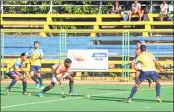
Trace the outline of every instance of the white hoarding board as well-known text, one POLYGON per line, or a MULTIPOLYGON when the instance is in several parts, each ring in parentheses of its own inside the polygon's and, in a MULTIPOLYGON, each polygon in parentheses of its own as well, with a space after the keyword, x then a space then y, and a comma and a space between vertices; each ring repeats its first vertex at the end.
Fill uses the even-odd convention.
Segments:
POLYGON ((68 59, 69 57, 72 61, 72 64, 70 70, 75 71, 107 71, 108 69, 108 51, 106 50, 81 50, 73 49, 69 49, 68 52, 68 59))

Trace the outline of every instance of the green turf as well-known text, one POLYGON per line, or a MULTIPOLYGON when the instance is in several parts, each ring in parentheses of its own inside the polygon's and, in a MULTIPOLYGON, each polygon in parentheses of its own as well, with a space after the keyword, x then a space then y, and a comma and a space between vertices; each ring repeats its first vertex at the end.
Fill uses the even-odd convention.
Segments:
MULTIPOLYGON (((155 101, 155 89, 149 91, 147 85, 141 86, 140 90, 135 96, 131 104, 124 102, 130 93, 130 91, 132 87, 132 85, 81 85, 75 85, 75 89, 78 93, 80 95, 74 96, 68 96, 67 94, 67 97, 63 99, 60 94, 60 88, 58 84, 54 89, 53 89, 46 94, 42 98, 37 96, 39 90, 33 89, 34 85, 28 85, 28 91, 32 93, 32 95, 30 96, 24 96, 21 94, 22 90, 22 85, 18 84, 16 84, 12 90, 11 94, 10 96, 6 96, 4 95, 5 91, 5 87, 8 86, 4 84, 2 85, 1 86, 1 110, 4 111, 25 111, 23 110, 32 111, 81 111, 116 111, 139 111, 137 110, 146 111, 172 111, 173 109, 173 86, 162 86, 161 93, 162 101, 164 102, 160 103, 159 103, 155 101), (85 96, 89 94, 90 96, 91 94, 91 98, 89 99, 85 96)), ((65 85, 65 90, 64 88, 65 93, 68 93, 68 85, 65 85)))

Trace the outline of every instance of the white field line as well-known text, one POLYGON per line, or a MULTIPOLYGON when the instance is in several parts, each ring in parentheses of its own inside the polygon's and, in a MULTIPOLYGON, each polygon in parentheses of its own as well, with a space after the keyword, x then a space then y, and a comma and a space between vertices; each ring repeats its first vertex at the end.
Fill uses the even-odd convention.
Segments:
MULTIPOLYGON (((67 98, 55 100, 44 101, 38 102, 27 103, 23 104, 19 104, 15 105, 5 106, 1 107, 1 109, 8 108, 16 107, 28 105, 40 104, 45 103, 53 102, 62 101, 68 100, 81 99, 86 97, 76 97, 74 98, 67 98)), ((122 91, 124 92, 119 92, 107 93, 103 94, 91 95, 92 96, 100 96, 113 94, 117 94, 131 92, 129 91, 122 91)), ((167 88, 172 87, 174 86, 168 86, 164 87, 160 87, 163 88, 167 88)), ((141 91, 145 91, 149 89, 141 89, 141 91)))

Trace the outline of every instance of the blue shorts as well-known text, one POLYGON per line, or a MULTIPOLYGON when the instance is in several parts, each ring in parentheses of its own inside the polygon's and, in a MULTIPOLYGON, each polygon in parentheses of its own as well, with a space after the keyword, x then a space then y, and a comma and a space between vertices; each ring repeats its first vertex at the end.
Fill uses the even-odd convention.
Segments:
POLYGON ((8 76, 12 79, 14 79, 13 76, 15 73, 14 71, 10 71, 7 73, 7 77, 8 76))
POLYGON ((142 82, 148 78, 148 77, 152 77, 151 78, 154 82, 158 80, 158 73, 155 71, 141 71, 139 76, 139 80, 142 82))
POLYGON ((39 72, 40 72, 41 66, 33 65, 31 65, 30 70, 30 71, 39 72))

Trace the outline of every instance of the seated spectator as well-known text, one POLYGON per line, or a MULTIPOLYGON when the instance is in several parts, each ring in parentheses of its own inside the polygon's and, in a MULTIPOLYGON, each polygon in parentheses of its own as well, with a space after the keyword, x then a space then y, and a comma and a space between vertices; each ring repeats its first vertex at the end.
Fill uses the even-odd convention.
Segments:
POLYGON ((129 2, 127 1, 126 1, 123 7, 123 10, 121 11, 121 15, 124 21, 127 21, 129 17, 129 14, 131 6, 129 2))
POLYGON ((107 13, 108 14, 115 14, 114 6, 108 10, 107 13))
POLYGON ((141 21, 142 13, 143 11, 141 9, 141 5, 142 4, 138 3, 138 0, 134 0, 134 4, 132 4, 132 9, 129 14, 129 20, 130 22, 131 18, 134 14, 138 14, 139 18, 139 21, 141 21))
POLYGON ((118 1, 116 1, 116 3, 115 8, 113 5, 113 7, 109 9, 107 13, 110 14, 120 14, 121 12, 121 6, 120 6, 118 1))
POLYGON ((167 10, 168 6, 165 1, 166 0, 163 0, 163 2, 160 6, 161 11, 160 12, 160 21, 163 21, 163 19, 167 14, 167 10))
POLYGON ((115 9, 114 9, 116 14, 120 14, 121 12, 121 6, 120 6, 118 1, 116 1, 115 9))
POLYGON ((148 13, 150 12, 150 3, 148 2, 145 7, 144 10, 144 12, 143 19, 144 17, 143 21, 149 21, 148 13))
POLYGON ((169 15, 174 14, 173 7, 174 3, 173 5, 173 1, 171 1, 171 4, 169 6, 169 12, 167 13, 168 19, 168 20, 173 21, 174 19, 174 18, 173 18, 169 15))

